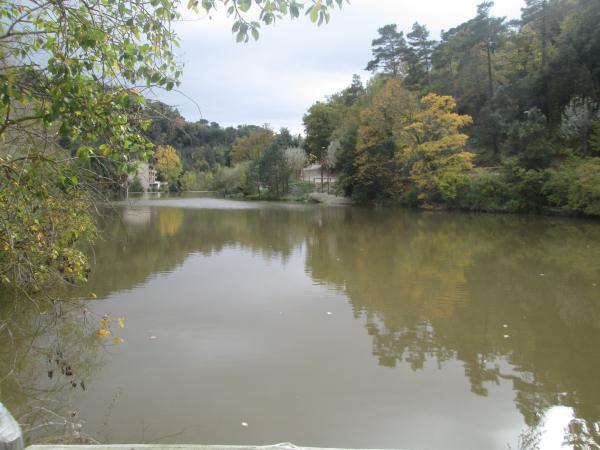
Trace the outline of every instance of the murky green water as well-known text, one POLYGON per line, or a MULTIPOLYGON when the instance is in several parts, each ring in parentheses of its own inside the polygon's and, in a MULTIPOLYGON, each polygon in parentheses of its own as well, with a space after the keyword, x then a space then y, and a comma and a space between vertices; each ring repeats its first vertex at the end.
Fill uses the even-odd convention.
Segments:
MULTIPOLYGON (((53 328, 52 314, 3 310, 3 317, 14 313, 20 325, 1 344, 31 348, 14 363, 4 351, 1 369, 16 368, 3 383, 0 399, 12 409, 34 438, 52 426, 34 428, 54 407, 83 425, 82 431, 105 443, 167 442, 178 443, 261 444, 284 442, 315 446, 444 449, 560 448, 564 442, 597 449, 600 435, 600 222, 571 219, 416 212, 354 208, 242 203, 211 199, 142 201, 117 209, 116 214, 106 219, 105 241, 96 247, 96 269, 84 292, 97 295, 98 300, 55 307, 72 320, 53 328), (126 340, 125 344, 103 348, 81 323, 95 324, 97 316, 126 317, 125 329, 111 328, 126 340), (74 375, 63 374, 67 363, 74 375)), ((72 436, 69 427, 53 427, 72 436)))

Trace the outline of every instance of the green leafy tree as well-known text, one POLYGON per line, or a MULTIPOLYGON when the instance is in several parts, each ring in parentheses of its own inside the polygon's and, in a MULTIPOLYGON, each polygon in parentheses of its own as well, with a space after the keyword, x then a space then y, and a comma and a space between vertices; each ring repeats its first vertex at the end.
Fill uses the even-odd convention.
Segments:
POLYGON ((510 128, 508 135, 505 154, 517 157, 521 166, 530 169, 546 168, 551 162, 556 152, 556 146, 550 138, 548 130, 548 121, 546 117, 539 108, 533 108, 525 113, 523 120, 514 122, 510 128))
POLYGON ((303 119, 306 135, 305 144, 310 154, 314 155, 319 162, 323 161, 326 150, 330 143, 332 134, 339 123, 339 118, 335 106, 331 103, 317 102, 309 108, 308 112, 304 115, 303 119))
POLYGON ((246 136, 236 139, 232 147, 231 156, 231 160, 233 164, 258 158, 269 146, 273 142, 274 136, 273 132, 271 130, 264 128, 258 128, 252 131, 246 136))
POLYGON ((258 173, 261 184, 268 188, 271 195, 275 197, 280 197, 287 193, 289 185, 290 171, 283 148, 274 141, 260 157, 258 161, 258 173))
POLYGON ((186 191, 190 191, 198 189, 198 184, 199 182, 197 173, 192 171, 186 171, 181 177, 180 181, 182 190, 186 191))

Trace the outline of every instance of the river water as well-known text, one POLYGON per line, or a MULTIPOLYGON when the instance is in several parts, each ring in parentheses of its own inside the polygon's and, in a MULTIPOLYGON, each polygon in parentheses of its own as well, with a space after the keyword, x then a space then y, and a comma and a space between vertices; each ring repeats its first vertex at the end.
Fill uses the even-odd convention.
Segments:
POLYGON ((600 222, 530 216, 482 215, 348 207, 238 202, 208 198, 132 200, 105 214, 103 239, 94 250, 95 265, 89 283, 75 291, 86 300, 51 306, 72 319, 49 327, 48 311, 17 315, 21 323, 10 339, 3 334, 3 346, 28 346, 15 364, 5 351, 1 369, 14 369, 0 386, 0 398, 19 418, 32 441, 42 441, 48 429, 86 434, 103 443, 271 444, 284 441, 306 446, 427 449, 600 448, 600 222), (118 346, 96 336, 93 329, 105 313, 111 322, 110 332, 126 340, 118 346), (47 411, 70 418, 66 427, 47 411), (116 317, 125 317, 125 328, 119 328, 116 317))

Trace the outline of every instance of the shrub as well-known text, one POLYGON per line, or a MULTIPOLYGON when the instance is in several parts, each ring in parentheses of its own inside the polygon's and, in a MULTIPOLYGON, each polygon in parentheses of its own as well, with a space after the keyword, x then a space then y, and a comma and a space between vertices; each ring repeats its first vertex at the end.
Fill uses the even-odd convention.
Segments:
POLYGON ((216 172, 214 176, 213 187, 216 190, 227 195, 244 193, 248 188, 247 177, 246 175, 250 162, 244 162, 238 164, 233 167, 220 167, 216 172))
POLYGON ((138 177, 136 175, 133 180, 129 186, 129 191, 132 192, 143 192, 145 191, 138 177))
POLYGON ((535 170, 528 170, 518 166, 515 160, 507 160, 498 171, 493 172, 489 169, 478 169, 467 188, 461 192, 458 203, 461 208, 478 211, 521 212, 540 211, 547 203, 546 197, 542 191, 544 183, 548 176, 546 172, 535 170))
POLYGON ((459 198, 459 206, 462 208, 477 211, 507 211, 507 205, 511 198, 511 190, 501 175, 486 169, 477 169, 468 186, 461 194, 459 198))
POLYGON ((600 158, 591 158, 585 159, 575 160, 568 164, 557 169, 548 170, 549 178, 545 184, 543 190, 549 201, 553 205, 560 208, 565 211, 578 213, 595 216, 600 216, 600 158))

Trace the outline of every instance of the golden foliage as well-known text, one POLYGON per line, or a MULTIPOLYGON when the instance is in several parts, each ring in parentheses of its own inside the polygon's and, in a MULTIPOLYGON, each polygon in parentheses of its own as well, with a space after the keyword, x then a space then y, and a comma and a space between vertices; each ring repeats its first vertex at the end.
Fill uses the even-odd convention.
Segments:
POLYGON ((458 189, 468 181, 468 176, 467 172, 473 168, 472 161, 474 154, 462 151, 469 137, 465 134, 460 133, 459 129, 472 123, 472 117, 455 113, 456 103, 451 96, 441 96, 431 93, 421 99, 420 103, 421 107, 419 112, 415 115, 413 121, 406 129, 414 136, 414 144, 408 149, 407 156, 414 162, 410 171, 410 176, 420 191, 421 198, 447 201, 456 198, 458 189))
POLYGON ((171 183, 175 182, 183 170, 181 160, 175 148, 169 145, 158 146, 155 156, 154 155, 156 169, 164 179, 171 183))

